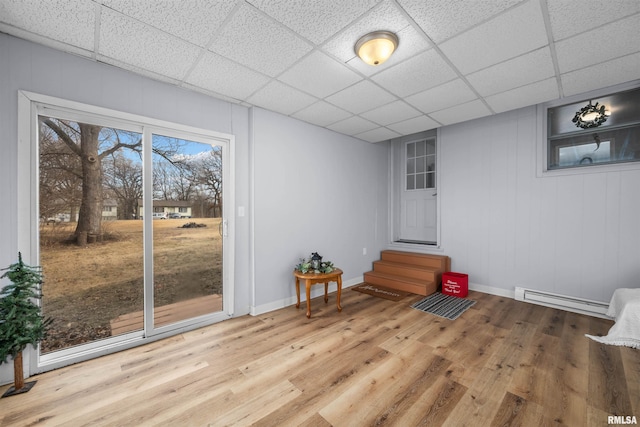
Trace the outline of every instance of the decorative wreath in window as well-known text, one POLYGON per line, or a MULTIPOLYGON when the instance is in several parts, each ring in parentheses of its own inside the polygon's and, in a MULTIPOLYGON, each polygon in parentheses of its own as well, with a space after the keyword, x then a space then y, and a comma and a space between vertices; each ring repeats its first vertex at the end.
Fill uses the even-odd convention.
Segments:
POLYGON ((571 121, 578 127, 585 129, 594 128, 603 124, 607 119, 610 114, 604 105, 600 105, 597 101, 594 106, 590 100, 589 104, 579 110, 571 121))

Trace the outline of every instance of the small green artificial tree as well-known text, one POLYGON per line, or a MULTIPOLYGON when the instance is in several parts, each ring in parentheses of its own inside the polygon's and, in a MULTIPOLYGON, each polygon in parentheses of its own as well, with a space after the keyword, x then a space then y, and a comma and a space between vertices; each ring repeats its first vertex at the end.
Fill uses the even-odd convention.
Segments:
POLYGON ((43 275, 40 267, 34 267, 24 264, 21 253, 18 253, 18 262, 4 269, 6 271, 0 278, 8 278, 11 282, 0 289, 0 364, 7 363, 10 355, 14 362, 14 385, 2 397, 28 392, 36 382, 24 383, 22 352, 29 343, 34 346, 45 337, 46 330, 50 322, 42 317, 40 308, 35 301, 41 298, 40 286, 43 281, 43 275))

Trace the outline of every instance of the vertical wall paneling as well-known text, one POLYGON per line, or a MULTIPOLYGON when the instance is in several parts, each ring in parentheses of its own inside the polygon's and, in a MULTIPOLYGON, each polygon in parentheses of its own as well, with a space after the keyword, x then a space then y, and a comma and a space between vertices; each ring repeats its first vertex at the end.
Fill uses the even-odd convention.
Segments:
POLYGON ((640 286, 640 256, 637 249, 640 241, 640 229, 637 225, 637 213, 640 208, 640 169, 610 168, 604 173, 586 169, 577 174, 557 175, 537 174, 536 155, 545 134, 535 106, 446 127, 441 129, 442 193, 442 245, 444 252, 452 258, 452 268, 469 274, 472 283, 493 288, 499 291, 511 292, 518 286, 600 301, 607 302, 616 288, 640 286))

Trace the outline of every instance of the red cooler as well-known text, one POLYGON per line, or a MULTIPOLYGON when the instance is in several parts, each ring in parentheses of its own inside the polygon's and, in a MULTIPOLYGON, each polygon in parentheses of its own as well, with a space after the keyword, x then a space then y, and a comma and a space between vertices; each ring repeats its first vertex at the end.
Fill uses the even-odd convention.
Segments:
POLYGON ((468 276, 467 274, 452 272, 446 272, 442 274, 442 293, 448 295, 459 297, 466 297, 468 294, 468 276))

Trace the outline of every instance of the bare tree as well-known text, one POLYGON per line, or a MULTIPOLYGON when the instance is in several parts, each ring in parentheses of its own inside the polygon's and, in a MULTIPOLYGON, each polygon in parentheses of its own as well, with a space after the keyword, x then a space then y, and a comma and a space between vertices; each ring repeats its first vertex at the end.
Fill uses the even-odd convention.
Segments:
POLYGON ((80 204, 82 189, 81 167, 79 157, 69 149, 67 145, 58 140, 48 127, 42 127, 40 137, 39 153, 40 161, 40 185, 39 192, 40 216, 44 219, 56 217, 62 214, 69 215, 69 221, 76 222, 77 210, 80 204))
POLYGON ((138 200, 143 197, 143 175, 141 163, 134 161, 134 159, 126 157, 119 151, 106 158, 103 163, 104 171, 104 181, 106 186, 118 201, 118 218, 127 220, 135 218, 137 210, 138 200))
POLYGON ((222 215, 222 154, 220 149, 215 149, 207 153, 208 155, 201 158, 195 164, 194 172, 197 180, 205 189, 212 203, 213 216, 218 217, 222 215))
POLYGON ((102 240, 102 220, 103 180, 102 162, 104 158, 123 148, 139 151, 141 147, 141 139, 130 142, 121 140, 117 130, 90 124, 79 123, 45 117, 40 117, 40 121, 54 132, 62 143, 80 160, 80 175, 82 179, 82 193, 78 215, 78 221, 75 232, 76 241, 78 245, 84 246, 88 243, 102 240))

